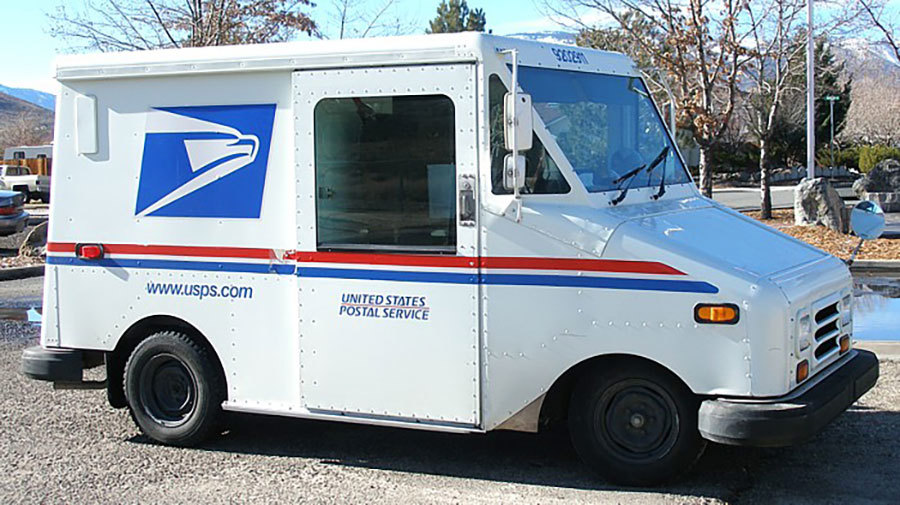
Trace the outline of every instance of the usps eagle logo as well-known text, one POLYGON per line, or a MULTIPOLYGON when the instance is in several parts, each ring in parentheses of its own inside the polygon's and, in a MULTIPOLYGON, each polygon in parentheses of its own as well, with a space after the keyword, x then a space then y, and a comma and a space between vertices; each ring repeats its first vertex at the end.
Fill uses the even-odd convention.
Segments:
POLYGON ((258 218, 261 210, 268 158, 274 120, 275 104, 165 107, 152 109, 148 114, 135 213, 138 217, 151 216, 228 218, 258 218))

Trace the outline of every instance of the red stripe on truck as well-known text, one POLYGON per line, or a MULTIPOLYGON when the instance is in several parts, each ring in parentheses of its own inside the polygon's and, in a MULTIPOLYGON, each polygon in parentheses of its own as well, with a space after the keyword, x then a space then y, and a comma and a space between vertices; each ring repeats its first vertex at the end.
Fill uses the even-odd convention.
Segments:
MULTIPOLYGON (((489 257, 479 258, 433 255, 384 254, 330 252, 306 252, 288 251, 283 259, 306 263, 327 263, 449 268, 473 268, 523 270, 554 270, 629 273, 672 275, 687 275, 677 269, 658 262, 622 260, 518 257, 489 257)), ((105 252, 110 254, 240 258, 261 259, 278 259, 273 249, 226 247, 172 246, 118 244, 103 244, 105 252)), ((75 243, 50 242, 47 251, 58 253, 75 253, 75 243)))
MULTIPOLYGON (((152 255, 202 257, 250 258, 259 259, 277 259, 273 250, 269 249, 225 247, 176 246, 143 245, 121 244, 103 244, 105 252, 109 254, 152 255)), ((64 243, 54 242, 48 244, 48 252, 75 253, 75 243, 64 243)))

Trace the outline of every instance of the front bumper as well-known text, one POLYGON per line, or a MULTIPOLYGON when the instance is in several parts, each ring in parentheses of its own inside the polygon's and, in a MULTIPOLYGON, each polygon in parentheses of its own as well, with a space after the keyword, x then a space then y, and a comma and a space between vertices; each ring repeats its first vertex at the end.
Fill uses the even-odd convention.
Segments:
POLYGON ((869 351, 855 350, 852 356, 831 373, 800 395, 759 401, 738 399, 713 399, 702 402, 699 412, 699 430, 704 439, 723 444, 762 447, 779 447, 793 445, 809 439, 875 385, 879 372, 877 356, 869 351))

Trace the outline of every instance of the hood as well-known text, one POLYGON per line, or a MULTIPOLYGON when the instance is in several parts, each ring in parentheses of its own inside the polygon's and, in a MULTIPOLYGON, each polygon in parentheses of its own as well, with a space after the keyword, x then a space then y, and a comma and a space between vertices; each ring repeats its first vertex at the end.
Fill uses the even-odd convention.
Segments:
POLYGON ((660 259, 662 255, 674 264, 694 265, 703 270, 713 265, 718 271, 754 282, 759 279, 807 263, 827 257, 826 253, 729 209, 718 206, 711 206, 643 217, 637 217, 624 222, 617 228, 610 240, 604 255, 610 257, 618 256, 660 259))

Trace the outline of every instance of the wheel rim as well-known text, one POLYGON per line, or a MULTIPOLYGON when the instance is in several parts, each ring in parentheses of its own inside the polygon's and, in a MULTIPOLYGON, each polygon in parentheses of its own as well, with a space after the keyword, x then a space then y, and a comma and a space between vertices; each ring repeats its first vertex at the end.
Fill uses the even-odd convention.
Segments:
POLYGON ((678 413, 670 394, 655 383, 640 379, 629 379, 615 384, 608 388, 601 397, 594 418, 595 431, 605 443, 618 457, 634 463, 648 463, 659 459, 667 454, 675 444, 678 436, 678 413))
POLYGON ((159 354, 152 357, 142 369, 140 376, 140 393, 141 403, 147 415, 157 423, 167 427, 172 427, 180 425, 187 421, 195 409, 197 389, 197 382, 193 374, 184 362, 177 356, 170 354, 159 354))

